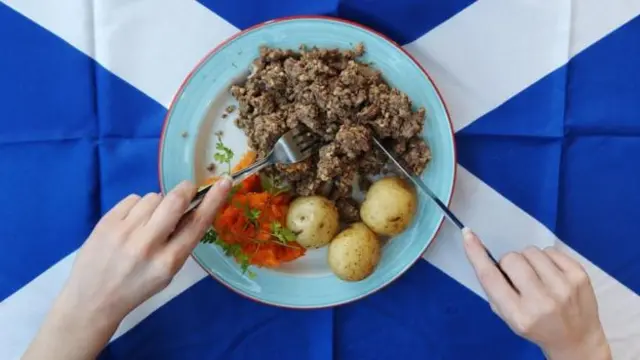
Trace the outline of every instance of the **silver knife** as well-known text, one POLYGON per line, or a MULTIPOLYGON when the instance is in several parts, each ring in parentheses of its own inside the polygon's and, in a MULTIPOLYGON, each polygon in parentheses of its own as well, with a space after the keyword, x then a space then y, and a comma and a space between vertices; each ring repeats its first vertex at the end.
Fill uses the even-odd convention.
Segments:
MULTIPOLYGON (((455 225, 461 230, 465 228, 464 224, 458 219, 424 182, 409 172, 380 142, 376 137, 373 137, 373 141, 402 172, 416 186, 425 194, 431 198, 442 211, 447 219, 455 225)), ((485 246, 486 253, 498 268, 506 279, 510 281, 509 277, 504 272, 497 261, 485 246)))
POLYGON ((374 137, 373 139, 375 143, 387 156, 396 166, 396 167, 402 171, 404 175, 412 181, 415 186, 416 186, 432 199, 438 206, 443 212, 446 217, 455 225, 461 230, 465 227, 463 224, 448 208, 433 192, 423 181, 413 175, 399 163, 391 153, 380 143, 378 139, 374 137))

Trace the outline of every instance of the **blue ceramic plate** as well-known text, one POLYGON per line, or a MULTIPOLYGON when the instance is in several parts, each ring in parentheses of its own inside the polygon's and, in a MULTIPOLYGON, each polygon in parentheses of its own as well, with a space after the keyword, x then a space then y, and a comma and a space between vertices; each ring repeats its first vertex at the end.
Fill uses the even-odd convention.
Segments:
MULTIPOLYGON (((391 85, 407 93, 415 106, 423 106, 428 110, 424 136, 432 150, 433 158, 422 178, 440 198, 448 202, 452 195, 455 173, 455 155, 453 133, 446 109, 436 89, 425 72, 413 59, 394 43, 380 35, 359 25, 329 18, 305 17, 271 21, 243 32, 229 40, 210 53, 193 71, 177 94, 168 112, 160 146, 159 174, 164 193, 186 178, 201 184, 208 175, 206 168, 213 158, 216 131, 224 130, 224 141, 236 154, 235 162, 247 149, 246 137, 233 124, 233 115, 226 119, 221 116, 226 106, 236 103, 228 91, 231 84, 240 81, 248 75, 252 61, 259 56, 259 47, 264 44, 272 47, 296 49, 302 44, 324 48, 350 48, 361 41, 365 44, 366 54, 362 60, 373 63, 391 85)), ((217 246, 200 244, 193 253, 195 260, 212 276, 236 292, 258 301, 274 305, 296 308, 316 308, 333 306, 356 300, 372 293, 390 283, 404 272, 421 256, 435 236, 443 219, 436 207, 425 198, 421 198, 419 209, 414 225, 407 231, 391 240, 384 246, 381 260, 375 272, 364 281, 353 283, 343 282, 332 274, 326 262, 326 249, 309 251, 305 256, 276 270, 255 269, 256 276, 252 279, 242 274, 234 260, 226 257, 217 246)))

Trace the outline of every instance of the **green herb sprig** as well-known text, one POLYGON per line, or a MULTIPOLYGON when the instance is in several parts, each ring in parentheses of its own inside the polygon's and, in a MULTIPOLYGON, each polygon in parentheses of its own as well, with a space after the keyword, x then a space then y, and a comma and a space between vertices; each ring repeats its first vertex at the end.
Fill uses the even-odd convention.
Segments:
POLYGON ((263 174, 260 174, 261 187, 266 191, 275 196, 279 195, 286 192, 290 191, 290 187, 280 183, 279 181, 272 176, 267 175, 263 174))
POLYGON ((297 237, 294 232, 276 221, 276 222, 271 223, 271 230, 272 234, 280 243, 285 245, 291 242, 295 242, 297 237))
POLYGON ((220 135, 218 135, 218 141, 216 144, 216 150, 217 150, 214 154, 214 159, 219 163, 223 165, 226 164, 228 170, 225 174, 231 174, 231 162, 234 156, 234 153, 229 147, 225 146, 220 135))
POLYGON ((248 208, 248 210, 245 215, 247 216, 248 220, 256 225, 257 225, 259 219, 261 214, 261 211, 258 209, 252 209, 248 208))
POLYGON ((250 207, 247 203, 243 203, 235 201, 231 204, 236 208, 242 210, 244 214, 248 221, 247 226, 249 223, 258 228, 259 223, 259 219, 261 214, 261 210, 250 207))
POLYGON ((238 244, 229 244, 220 239, 213 229, 209 229, 205 234, 201 241, 202 243, 209 244, 214 244, 220 247, 223 251, 225 256, 233 257, 237 261, 240 266, 242 273, 247 275, 248 277, 253 278, 255 277, 255 273, 249 270, 250 265, 251 267, 249 256, 242 251, 242 247, 238 244))

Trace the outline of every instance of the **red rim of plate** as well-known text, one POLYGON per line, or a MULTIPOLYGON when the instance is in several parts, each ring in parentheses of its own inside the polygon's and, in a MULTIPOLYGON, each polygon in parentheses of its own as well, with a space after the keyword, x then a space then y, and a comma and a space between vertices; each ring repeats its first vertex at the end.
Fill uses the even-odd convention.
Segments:
MULTIPOLYGON (((453 183, 450 195, 446 202, 449 207, 455 190, 455 184, 457 176, 457 156, 455 138, 455 133, 448 108, 437 86, 431 77, 421 64, 408 52, 387 36, 369 27, 349 20, 321 15, 304 15, 283 17, 260 23, 239 32, 233 35, 218 45, 202 58, 183 81, 180 87, 174 96, 165 117, 160 139, 158 153, 158 176, 161 192, 164 188, 162 173, 162 163, 163 147, 168 120, 176 101, 193 75, 204 63, 210 57, 216 53, 227 44, 242 35, 270 24, 303 19, 327 20, 347 24, 364 30, 385 40, 397 49, 409 57, 413 61, 429 80, 435 89, 439 99, 444 107, 452 134, 454 169, 453 183)), ((417 263, 434 241, 441 229, 444 221, 444 216, 440 221, 436 231, 421 254, 412 262, 384 284, 373 290, 349 300, 325 306, 288 306, 265 301, 241 292, 227 284, 224 280, 219 278, 208 269, 191 253, 191 258, 207 273, 228 289, 241 296, 259 303, 282 308, 295 309, 323 309, 348 304, 374 294, 392 283, 417 263)))

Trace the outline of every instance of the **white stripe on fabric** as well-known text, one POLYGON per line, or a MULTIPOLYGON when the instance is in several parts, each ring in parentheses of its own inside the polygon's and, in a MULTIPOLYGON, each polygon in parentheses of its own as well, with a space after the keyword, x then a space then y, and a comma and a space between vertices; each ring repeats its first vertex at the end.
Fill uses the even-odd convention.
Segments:
MULTIPOLYGON (((458 164, 458 170, 454 195, 451 204, 451 209, 461 220, 464 224, 474 230, 482 239, 495 257, 499 259, 508 252, 521 250, 528 245, 534 245, 542 248, 552 246, 556 240, 555 235, 536 220, 458 164)), ((439 234, 424 256, 425 259, 479 295, 486 299, 481 287, 465 255, 460 231, 448 222, 445 222, 439 234)))
POLYGON ((209 51, 239 30, 196 1, 165 0, 161 1, 147 0, 130 1, 126 0, 95 1, 71 0, 53 2, 34 0, 0 0, 18 12, 47 29, 99 63, 108 70, 128 82, 163 106, 168 107, 176 91, 192 69, 209 51))
MULTIPOLYGON (((592 44, 639 13, 639 1, 608 1, 605 12, 597 0, 575 0, 570 7, 568 1, 529 1, 485 0, 475 3, 434 30, 406 47, 431 71, 451 110, 456 129, 462 128, 507 100, 566 62, 569 54, 573 55, 592 44), (565 39, 565 56, 551 51, 552 57, 541 59, 539 54, 549 55, 550 51, 535 34, 552 34, 541 27, 552 25, 559 29, 562 24, 560 16, 552 11, 575 17, 571 47, 565 39), (530 46, 538 51, 532 55, 527 46, 517 46, 537 38, 530 46), (481 91, 491 85, 492 94, 481 91), (512 58, 508 61, 498 61, 503 57, 512 58)), ((175 0, 155 2, 149 0, 140 2, 112 1, 88 10, 83 0, 69 0, 63 4, 28 0, 1 0, 16 10, 60 37, 166 107, 182 80, 199 59, 210 49, 237 30, 196 2, 175 0), (97 44, 94 49, 91 30, 95 22, 97 44), (137 34, 129 27, 134 23, 137 34)), ((5 300, 0 307, 0 327, 0 348, 4 358, 16 358, 21 354, 68 274, 72 254, 5 300), (17 324, 26 324, 17 331, 17 324)), ((489 246, 519 249, 526 244, 519 238, 510 238, 487 229, 486 210, 467 213, 459 203, 471 206, 462 189, 473 190, 473 199, 482 199, 506 210, 500 223, 522 221, 531 242, 533 234, 542 234, 535 240, 544 243, 550 240, 548 230, 468 172, 461 169, 453 208, 486 239, 494 235, 489 246)), ((638 327, 613 314, 623 301, 632 309, 638 308, 637 298, 627 296, 630 291, 589 263, 588 271, 601 279, 596 283, 601 303, 603 321, 612 340, 617 357, 632 359, 631 334, 637 334, 638 327), (609 299, 620 298, 614 303, 609 299)), ((476 279, 468 276, 468 263, 463 258, 457 235, 446 227, 427 256, 430 261, 480 295, 476 279)), ((121 335, 171 298, 202 278, 204 272, 190 265, 179 276, 181 283, 170 287, 130 315, 114 337, 121 335)))
POLYGON ((193 68, 208 52, 239 30, 214 13, 195 1, 166 0, 162 1, 152 0, 135 1, 125 0, 95 1, 96 60, 111 72, 125 80, 164 106, 168 107, 176 91, 193 68))
POLYGON ((70 272, 75 256, 75 252, 64 258, 0 303, 0 359, 18 359, 22 354, 35 334, 57 295, 62 288, 70 272))
MULTIPOLYGON (((482 239, 495 257, 499 258, 510 251, 521 250, 530 245, 545 247, 554 245, 580 261, 590 276, 598 299, 601 319, 616 359, 640 359, 640 344, 637 340, 640 335, 640 297, 562 242, 550 231, 540 223, 459 165, 455 192, 451 205, 451 210, 457 214, 463 223, 473 229, 482 239)), ((424 256, 426 260, 486 300, 486 296, 475 276, 472 268, 466 259, 462 243, 461 233, 456 227, 447 222, 443 226, 439 235, 424 256)))
POLYGON ((543 77, 567 63, 569 59, 614 30, 640 14, 640 1, 626 0, 607 1, 593 0, 545 0, 539 1, 486 0, 477 2, 415 41, 405 46, 428 70, 448 104, 456 132, 500 105, 543 77))
MULTIPOLYGON (((195 1, 168 0, 156 2, 150 0, 133 2, 127 1, 94 2, 96 8, 91 7, 92 2, 83 0, 71 0, 56 2, 43 2, 36 0, 0 0, 15 10, 61 38, 167 108, 175 93, 184 79, 200 59, 221 42, 239 30, 195 1)), ((62 287, 69 273, 76 252, 63 259, 0 303, 0 359, 16 359, 20 357, 37 331, 53 300, 62 287)), ((178 273, 169 287, 150 299, 127 316, 114 335, 112 341, 125 333, 161 306, 206 276, 206 273, 190 258, 184 268, 178 273)))
POLYGON ((7 5, 44 28, 50 31, 85 54, 94 58, 93 19, 92 1, 75 0, 67 1, 46 2, 35 0, 0 0, 7 5))
MULTIPOLYGON (((616 29, 640 14, 640 1, 622 0, 607 2, 595 0, 536 1, 485 0, 475 3, 435 29, 404 47, 428 69, 448 105, 456 132, 463 128, 508 100, 553 71, 566 64, 568 60, 616 29), (565 34, 565 38, 558 38, 558 34, 565 34)), ((501 255, 511 250, 520 250, 529 245, 545 245, 555 241, 559 247, 578 258, 592 277, 600 308, 600 315, 616 359, 640 359, 640 344, 635 340, 640 331, 640 300, 636 294, 560 241, 545 227, 460 166, 452 207, 465 223, 478 232, 494 253, 501 255), (618 311, 624 305, 627 314, 621 316, 618 311)), ((458 230, 446 223, 436 241, 425 256, 427 260, 476 293, 486 298, 465 257, 458 230)))

